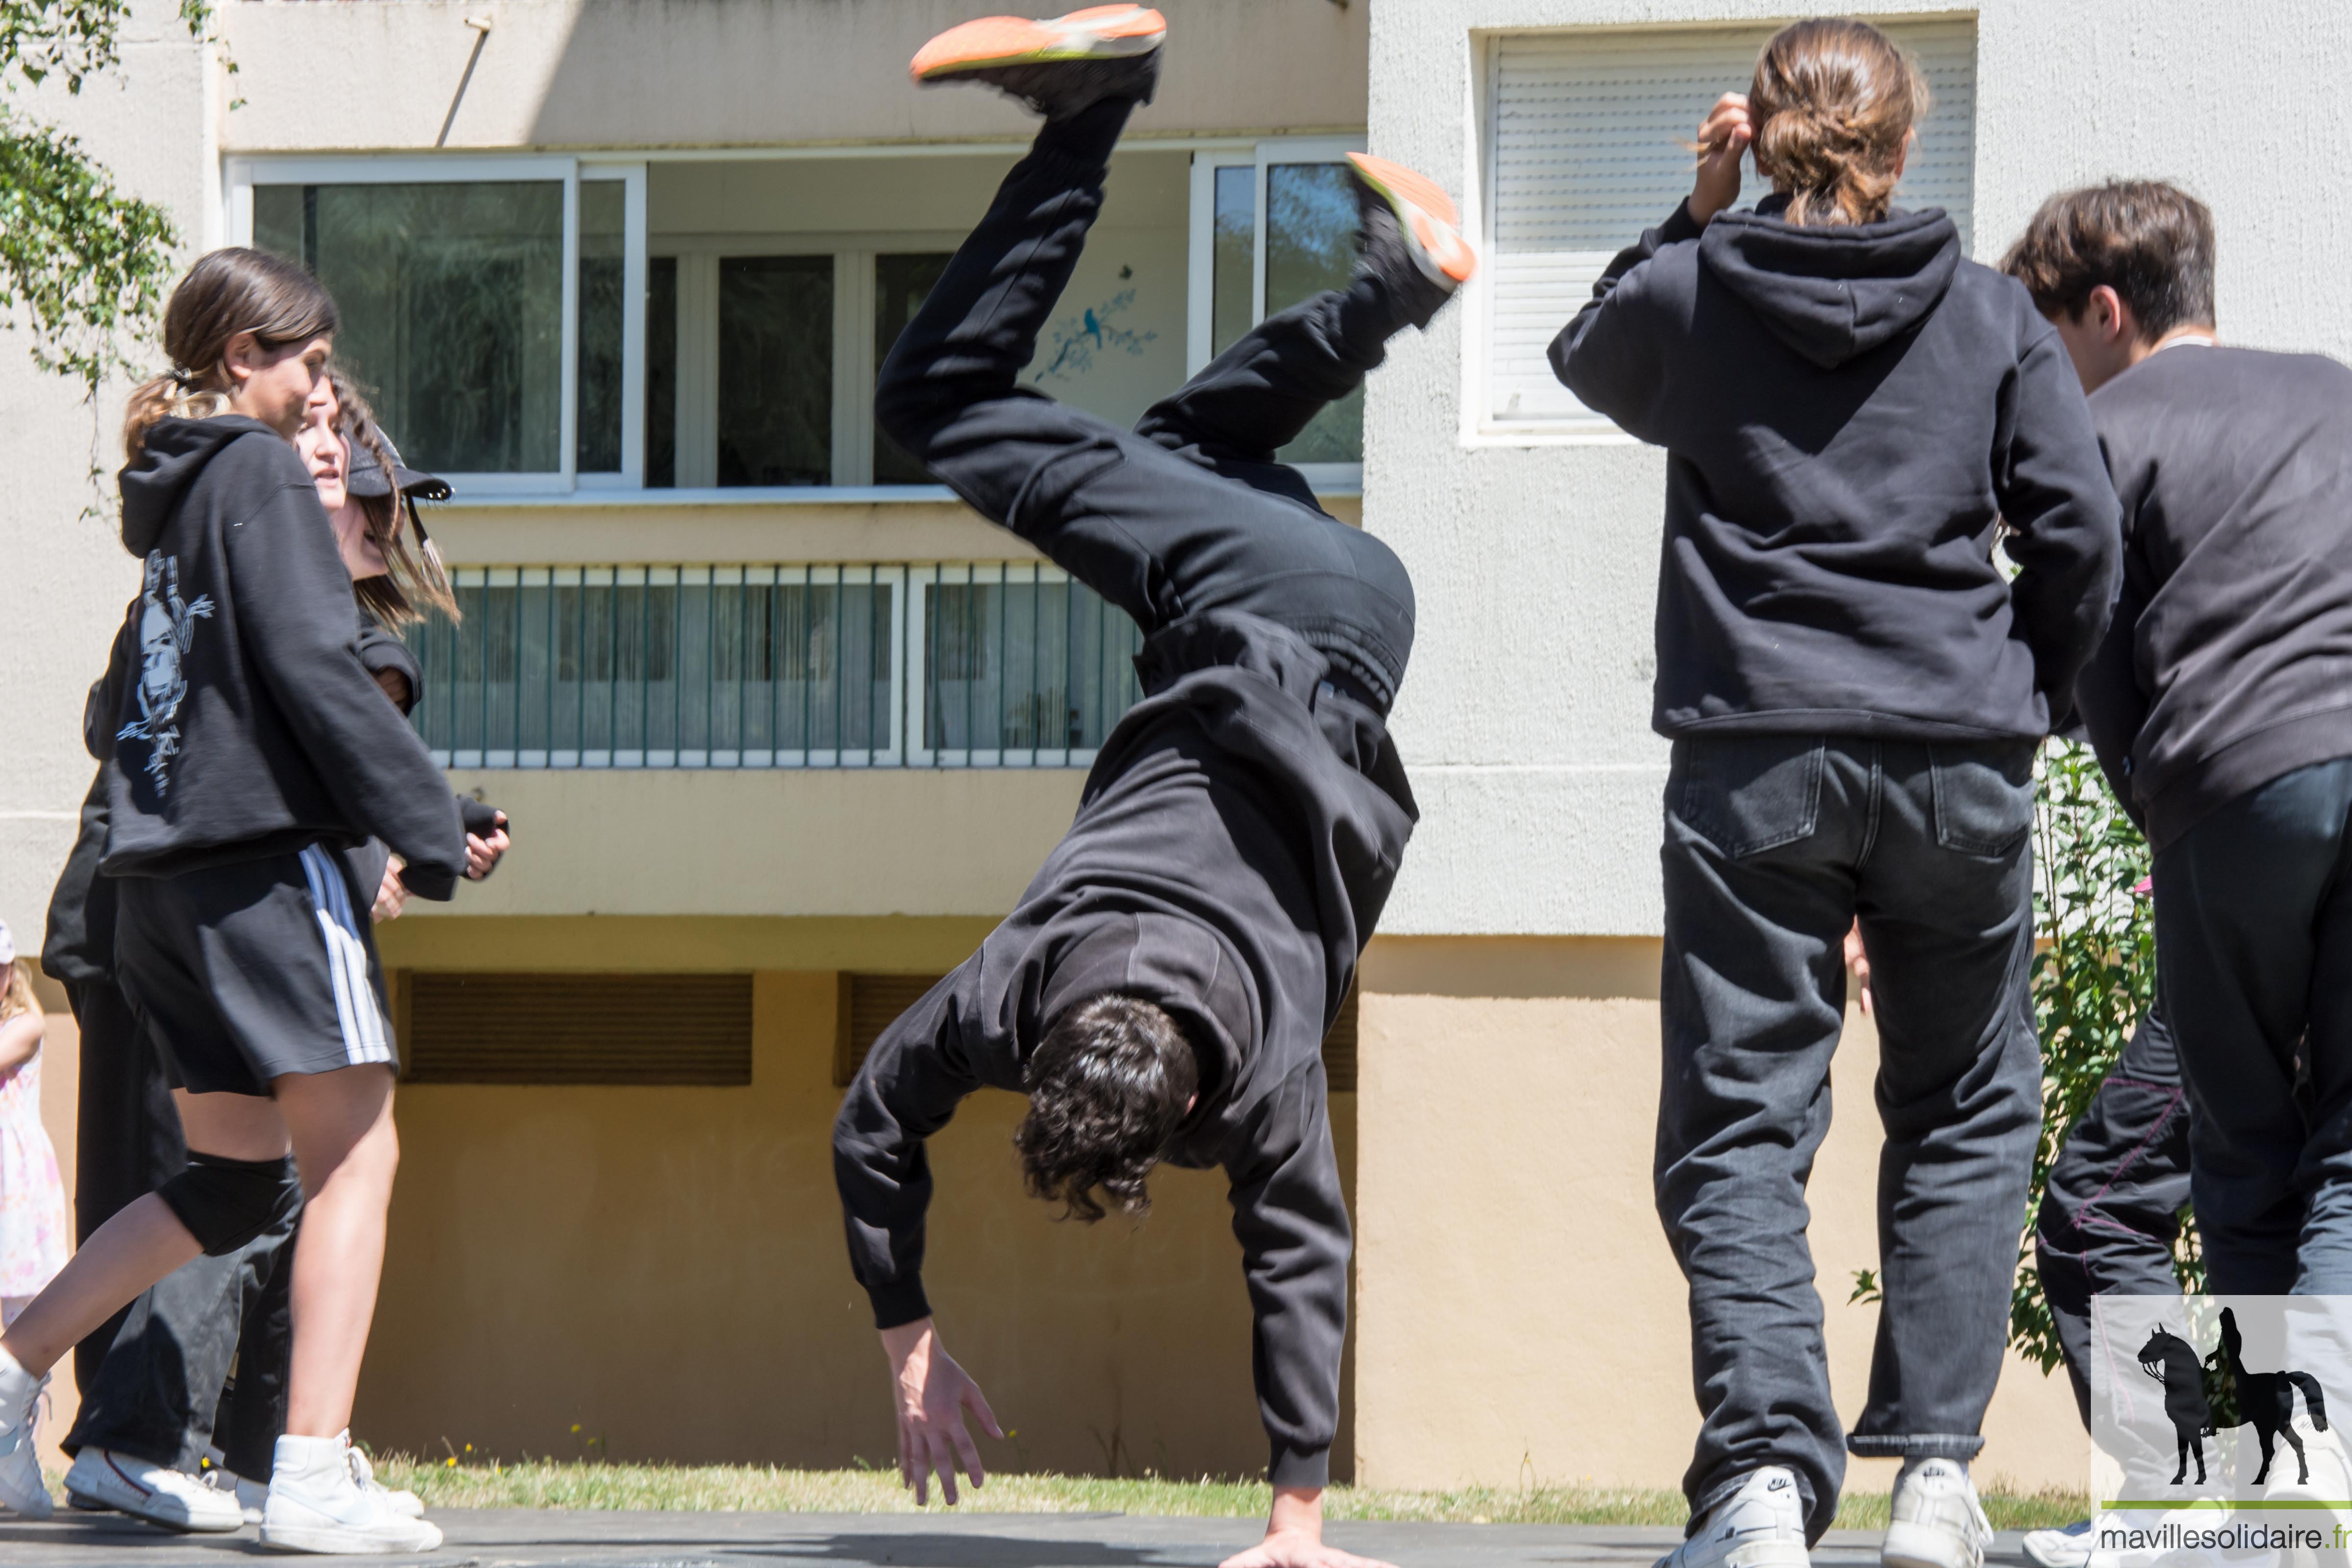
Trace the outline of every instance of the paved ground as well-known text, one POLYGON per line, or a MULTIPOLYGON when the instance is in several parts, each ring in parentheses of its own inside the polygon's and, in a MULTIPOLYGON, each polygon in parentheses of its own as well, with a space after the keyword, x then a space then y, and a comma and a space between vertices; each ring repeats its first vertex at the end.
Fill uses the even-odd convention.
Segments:
MULTIPOLYGON (((423 1559, 374 1559, 453 1568, 754 1568, 776 1564, 829 1564, 851 1568, 1206 1568, 1257 1539, 1254 1521, 1092 1515, 970 1514, 937 1521, 906 1516, 453 1510, 436 1514, 448 1539, 441 1552, 423 1559)), ((1522 1564, 1591 1564, 1597 1568, 1645 1568, 1677 1538, 1672 1530, 1632 1527, 1339 1523, 1328 1531, 1333 1543, 1411 1568, 1507 1568, 1522 1564)), ((214 1568, 243 1559, 285 1560, 262 1551, 249 1530, 229 1537, 175 1537, 115 1515, 65 1516, 42 1526, 0 1518, 0 1561, 14 1568, 214 1568)), ((1875 1533, 1834 1532, 1813 1555, 1822 1568, 1856 1568, 1877 1562, 1875 1533)), ((2016 1535, 2004 1533, 1990 1561, 2022 1565, 2016 1535)))

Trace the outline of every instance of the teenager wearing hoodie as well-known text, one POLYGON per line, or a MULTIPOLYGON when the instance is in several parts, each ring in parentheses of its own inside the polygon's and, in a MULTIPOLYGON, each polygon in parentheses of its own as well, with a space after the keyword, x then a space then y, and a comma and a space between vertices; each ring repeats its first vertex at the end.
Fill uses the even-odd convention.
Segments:
POLYGON ((1102 743, 1074 823, 1009 916, 965 963, 882 1033, 848 1092, 833 1139, 851 1256, 893 1368, 902 1471, 922 1498, 934 1468, 951 1502, 956 1469, 982 1478, 963 1412, 997 1433, 975 1384, 942 1350, 920 1276, 931 1181, 923 1144, 971 1093, 990 1086, 1031 1097, 1015 1141, 1030 1191, 1090 1220, 1112 1205, 1140 1215, 1154 1163, 1225 1170, 1255 1328, 1254 1366, 1275 1494, 1265 1539, 1234 1564, 1343 1568, 1359 1561, 1321 1542, 1321 1496, 1336 1428, 1350 1236, 1331 1145, 1320 1047, 1391 887, 1416 812, 1385 721, 1412 647, 1412 585, 1381 542, 1324 514, 1302 478, 1273 455, 1381 362, 1388 338, 1436 314, 1472 266, 1443 193, 1393 164, 1356 163, 1365 250, 1351 285, 1270 317, 1126 431, 1018 384, 1101 208, 1108 161, 1130 111, 1153 94, 1165 27, 1158 13, 1129 5, 1093 8, 1051 23, 992 17, 944 33, 916 57, 918 81, 985 81, 1026 100, 1046 121, 887 360, 877 395, 877 422, 977 510, 1008 527, 1139 623, 1143 697, 1102 743))
POLYGON ((2032 757, 2104 628, 2120 553, 2116 506, 2063 345, 2015 281, 1969 261, 1948 216, 1891 207, 1927 94, 1916 67, 1875 27, 1820 19, 1783 28, 1761 52, 1748 94, 1727 94, 1702 126, 1695 189, 1666 222, 1618 257, 1551 350, 1554 367, 1585 404, 1668 454, 1654 725, 1675 742, 1665 797, 1662 1085, 1654 1178, 1661 1217, 1688 1281, 1701 1432, 1685 1483, 1693 1521, 1672 1567, 1796 1568, 1834 1516, 1844 1452, 1903 1458, 1884 1558, 1900 1568, 1976 1568, 1990 1535, 1966 1470, 2002 1361, 2017 1241, 2039 1121, 2039 1052, 2030 1005, 2032 757), (1832 1406, 1806 1229, 1805 1181, 1830 1120, 1829 1070, 1843 1022, 1843 938, 1859 916, 1881 1042, 1880 1321, 1868 1399, 1850 1437, 1832 1406), (1776 195, 1732 213, 1748 148, 1776 195))
POLYGON ((47 1512, 30 1430, 47 1368, 138 1292, 197 1255, 226 1256, 304 1205, 305 1236, 292 1263, 293 1341, 287 1433, 277 1443, 263 1541, 285 1550, 344 1552, 431 1550, 438 1530, 396 1514, 355 1475, 346 1431, 379 1277, 395 1149, 390 1032, 367 980, 373 945, 337 850, 378 836, 404 857, 404 882, 420 896, 446 900, 467 864, 463 827, 437 769, 358 659, 350 586, 309 475, 290 445, 332 345, 334 302, 300 268, 253 250, 227 249, 200 258, 166 305, 163 342, 175 368, 135 390, 126 419, 122 540, 144 567, 106 676, 93 689, 84 728, 94 756, 112 761, 102 873, 117 881, 117 979, 185 1086, 174 1095, 190 1152, 186 1168, 110 1218, 0 1340, 0 1499, 23 1512, 47 1512))
MULTIPOLYGON (((142 1293, 107 1338, 100 1367, 84 1380, 82 1407, 63 1447, 74 1459, 63 1484, 76 1508, 117 1510, 176 1531, 229 1531, 262 1521, 276 1439, 285 1431, 290 1342, 289 1273, 284 1263, 299 1215, 291 1212, 233 1254, 193 1259, 142 1293), (208 1472, 203 1461, 215 1443, 218 1459, 208 1472)), ((360 603, 356 647, 362 665, 405 717, 422 689, 418 667, 404 644, 386 627, 420 622, 428 609, 455 617, 457 606, 409 496, 447 492, 446 482, 404 468, 348 380, 331 366, 318 383, 296 440, 360 603)), ((352 889, 373 898, 375 921, 395 918, 407 897, 388 848, 373 839, 342 852, 352 889)), ((507 845, 503 813, 459 795, 467 827, 467 878, 486 877, 507 845)), ((90 854, 76 856, 52 900, 53 928, 60 911, 101 891, 111 900, 112 880, 93 874, 104 840, 102 811, 90 854)), ((116 1191, 136 1178, 139 1144, 115 1134, 85 1156, 111 1161, 100 1186, 116 1191)), ((131 1058, 158 1084, 173 1133, 169 1075, 142 1037, 102 1042, 131 1058)), ((184 1151, 157 1174, 116 1200, 114 1208, 166 1180, 184 1163, 184 1151)), ((423 1510, 413 1491, 387 1494, 394 1510, 415 1518, 423 1510)), ((382 970, 371 964, 369 984, 383 1005, 382 970)), ((373 1481, 364 1458, 353 1456, 363 1489, 373 1481)))

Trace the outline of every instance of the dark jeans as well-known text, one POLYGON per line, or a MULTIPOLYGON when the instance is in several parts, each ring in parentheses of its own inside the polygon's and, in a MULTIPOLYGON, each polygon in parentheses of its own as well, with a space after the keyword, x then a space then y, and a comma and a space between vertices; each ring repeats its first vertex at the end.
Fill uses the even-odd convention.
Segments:
MULTIPOLYGON (((276 1438, 284 1429, 290 1332, 290 1241, 297 1221, 291 1218, 236 1253, 222 1258, 199 1257, 155 1285, 77 1348, 76 1373, 82 1398, 81 1412, 63 1446, 69 1453, 92 1445, 192 1473, 215 1441, 230 1470, 265 1481, 271 1470, 276 1438)), ((117 987, 93 983, 68 989, 81 1034, 81 1091, 77 1149, 77 1230, 83 1242, 110 1216, 177 1172, 186 1156, 160 1056, 117 987)))
POLYGON ((1108 161, 1132 105, 1109 101, 1043 129, 885 361, 875 409, 879 426, 983 515, 1002 522, 1152 633, 1196 611, 1247 611, 1297 630, 1385 713, 1412 650, 1413 595, 1404 567, 1382 542, 1323 513, 1301 475, 1274 458, 1325 405, 1350 393, 1383 357, 1385 341, 1411 319, 1377 280, 1366 278, 1265 320, 1127 432, 1016 383, 1070 278, 1101 204, 1108 161))
POLYGON ((2181 1289, 2172 1262, 2181 1208, 2189 1202, 2189 1114, 2174 1038, 2158 1005, 2144 1017, 2053 1163, 2036 1217, 2034 1237, 2038 1272, 2084 1422, 2091 1425, 2091 1299, 2097 1294, 2177 1296, 2181 1289))
POLYGON ((2155 861, 2160 993, 2175 1031, 2192 1105, 2192 1192, 2210 1289, 2217 1294, 2352 1294, 2352 757, 2301 768, 2230 801, 2158 852, 2155 861), (2309 1083, 2299 1097, 2295 1067, 2299 1042, 2309 1083))
POLYGON ((1881 1055, 1875 1098, 1885 1134, 1877 1189, 1882 1305, 1867 1404, 1846 1447, 1861 1455, 1971 1457, 2001 1364, 2018 1239, 2039 1121, 2040 1060, 2028 986, 2032 949, 2031 742, 1940 743, 1773 735, 1677 740, 1665 798, 1662 1089, 1655 1167, 1658 1209, 1689 1287, 1695 1380, 1704 1423, 1685 1486, 1696 1520, 1763 1465, 1789 1467, 1806 1496, 1809 1536, 1832 1521, 1845 1464, 1822 1345, 1822 1310, 1807 1243, 1805 1185, 1831 1119, 1831 1062, 1842 1033, 1846 984, 1842 940, 1858 915, 1870 962, 1881 1055))
MULTIPOLYGON (((119 988, 110 982, 70 982, 66 987, 79 1035, 75 1201, 77 1244, 83 1245, 112 1215, 180 1170, 186 1157, 178 1118, 156 1051, 119 988)), ((130 1310, 127 1306, 75 1347, 75 1377, 79 1394, 87 1400, 100 1363, 130 1310)))

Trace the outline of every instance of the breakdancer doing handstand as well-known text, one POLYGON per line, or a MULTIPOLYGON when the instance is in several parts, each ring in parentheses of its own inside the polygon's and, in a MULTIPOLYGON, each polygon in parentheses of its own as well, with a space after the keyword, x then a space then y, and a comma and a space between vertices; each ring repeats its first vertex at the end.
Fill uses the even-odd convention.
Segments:
POLYGON ((1474 268, 1451 202, 1430 182, 1379 159, 1355 157, 1362 255, 1350 284, 1265 320, 1128 432, 1015 384, 1077 262, 1123 123, 1155 90, 1165 25, 1156 11, 1115 5, 1046 22, 991 17, 940 35, 915 58, 919 82, 983 81, 1026 100, 1047 122, 887 358, 877 388, 877 422, 940 479, 1135 619, 1145 637, 1137 664, 1144 693, 1100 748, 1074 823, 1012 912, 969 960, 882 1034, 859 1072, 835 1126, 835 1157, 853 1267, 870 1297, 894 1373, 902 1475, 922 1499, 934 1468, 950 1502, 959 1468, 978 1486, 983 1472, 962 1415, 1001 1436, 977 1386, 940 1346, 919 1276, 931 1180, 923 1142, 982 1086, 1027 1093, 1032 1103, 1015 1136, 1029 1191, 1083 1219, 1147 1208, 1146 1175, 1156 1163, 1225 1170, 1255 1319, 1254 1367, 1275 1493, 1266 1538, 1233 1568, 1344 1568, 1360 1561, 1321 1544, 1321 1495, 1336 1426, 1350 1236, 1330 1139, 1319 1047, 1391 888, 1417 811, 1385 724, 1413 638, 1413 592, 1405 568, 1382 542, 1323 513, 1303 478, 1273 456, 1381 361, 1391 335, 1428 322, 1474 268))

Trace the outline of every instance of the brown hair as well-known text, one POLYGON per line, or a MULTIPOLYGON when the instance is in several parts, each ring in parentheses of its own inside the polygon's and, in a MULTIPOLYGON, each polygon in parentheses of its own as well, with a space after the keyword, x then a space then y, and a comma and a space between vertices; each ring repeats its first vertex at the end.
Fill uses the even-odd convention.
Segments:
POLYGON ((126 459, 138 462, 147 430, 163 417, 208 418, 226 412, 232 385, 225 363, 229 342, 241 332, 251 332, 265 350, 303 343, 334 333, 340 322, 336 307, 329 292, 303 268, 258 249, 230 247, 201 257, 173 289, 163 316, 163 346, 173 368, 132 390, 126 412, 123 433, 126 459))
POLYGON ((32 988, 28 963, 20 957, 7 964, 5 983, 0 983, 0 1022, 28 1013, 39 1016, 43 1011, 32 988))
POLYGON ((1031 1107, 1013 1135, 1030 1194, 1064 1205, 1062 1217, 1097 1222, 1108 1212, 1095 1189, 1132 1219, 1143 1219, 1151 1206, 1145 1179, 1181 1122, 1198 1087, 1199 1061, 1181 1026, 1165 1010, 1144 998, 1119 993, 1102 993, 1075 1004, 1052 1021, 1024 1074, 1031 1107))
MULTIPOLYGON (((386 574, 356 582, 353 592, 363 608, 389 631, 425 620, 427 611, 436 611, 454 623, 463 619, 445 565, 423 527, 415 500, 394 487, 387 494, 349 497, 363 514, 368 537, 382 552, 390 569, 386 574)), ((346 444, 345 477, 351 472, 350 453, 363 450, 381 468, 389 484, 397 472, 372 408, 358 383, 345 368, 331 362, 327 372, 338 408, 336 434, 346 444)))
POLYGON ((2114 181, 2051 196, 2043 203, 2001 263, 2001 269, 2022 282, 2043 315, 2078 319, 2095 287, 2109 286, 2131 310, 2142 338, 2152 341, 2180 326, 2213 324, 2216 237, 2211 214, 2205 205, 2173 184, 2152 181, 2114 181))
POLYGON ((1774 36, 1759 54, 1748 95, 1758 167, 1790 201, 1783 216, 1790 224, 1823 226, 1871 223, 1885 216, 1898 179, 1897 166, 1908 136, 1930 106, 1927 86, 1914 59, 1876 26, 1847 18, 1816 18, 1791 24, 1774 36))

